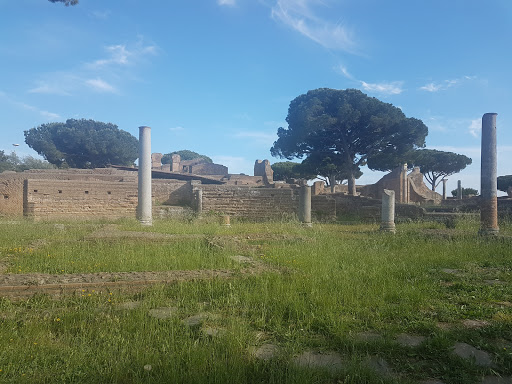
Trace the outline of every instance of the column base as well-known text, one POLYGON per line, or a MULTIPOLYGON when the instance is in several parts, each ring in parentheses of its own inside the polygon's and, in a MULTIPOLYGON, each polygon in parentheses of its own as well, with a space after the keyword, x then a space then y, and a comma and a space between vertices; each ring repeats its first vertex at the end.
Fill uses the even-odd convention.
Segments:
POLYGON ((380 231, 385 232, 396 233, 395 223, 381 223, 380 230, 380 231))
POLYGON ((499 234, 499 228, 481 228, 478 233, 478 235, 483 236, 498 236, 499 234))

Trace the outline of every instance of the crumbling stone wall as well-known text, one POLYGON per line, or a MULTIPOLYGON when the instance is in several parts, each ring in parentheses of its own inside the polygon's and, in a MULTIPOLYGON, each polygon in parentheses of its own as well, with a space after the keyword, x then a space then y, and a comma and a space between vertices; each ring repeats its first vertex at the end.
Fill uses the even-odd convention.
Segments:
POLYGON ((255 161, 254 170, 254 176, 259 176, 263 177, 263 182, 264 180, 265 185, 269 185, 273 183, 273 171, 270 164, 269 160, 257 160, 255 161))

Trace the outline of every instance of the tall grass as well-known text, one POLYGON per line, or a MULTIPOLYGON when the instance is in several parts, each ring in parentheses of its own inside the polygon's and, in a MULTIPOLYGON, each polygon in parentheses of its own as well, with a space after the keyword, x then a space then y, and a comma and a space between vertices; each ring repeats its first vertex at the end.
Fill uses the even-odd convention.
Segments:
POLYGON ((25 301, 1 300, 0 305, 0 382, 61 383, 313 383, 340 382, 344 383, 411 382, 434 377, 448 383, 470 383, 493 371, 505 375, 512 375, 512 354, 506 343, 512 344, 512 241, 505 239, 495 240, 477 237, 478 223, 464 221, 453 230, 445 230, 441 224, 400 224, 396 236, 380 233, 375 225, 343 226, 328 223, 305 229, 294 223, 234 223, 230 229, 211 223, 156 222, 154 227, 142 229, 133 221, 120 221, 116 227, 123 230, 188 235, 171 241, 116 239, 96 239, 90 236, 105 223, 66 223, 66 229, 51 223, 20 223, 17 231, 3 224, 0 239, 1 257, 13 273, 20 264, 32 272, 57 272, 63 264, 66 272, 182 269, 239 268, 228 256, 238 254, 249 256, 274 269, 256 275, 154 287, 136 295, 86 291, 57 301, 45 296, 38 296, 25 301), (306 350, 335 351, 344 356, 345 370, 332 376, 328 371, 300 368, 291 363, 292 357, 306 350), (455 341, 463 341, 491 352, 496 363, 492 369, 479 367, 450 354, 455 341), (383 378, 366 367, 364 362, 368 355, 378 355, 385 358, 399 375, 383 378), (274 343, 280 348, 276 359, 261 362, 250 355, 250 346, 274 343), (400 347, 392 340, 402 332, 426 336, 428 340, 415 350, 400 347), (203 326, 218 329, 219 335, 211 338, 200 329, 183 325, 182 319, 200 313, 207 315, 203 326), (176 316, 163 320, 150 317, 149 310, 159 307, 177 307, 176 316), (465 319, 486 320, 490 325, 481 329, 465 329, 460 322, 465 319), (356 337, 365 330, 381 334, 383 338, 367 344, 356 337), (134 310, 121 309, 118 304, 136 300, 140 305, 134 310), (31 242, 40 245, 27 252, 31 242), (449 329, 439 327, 439 323, 452 325, 449 329))

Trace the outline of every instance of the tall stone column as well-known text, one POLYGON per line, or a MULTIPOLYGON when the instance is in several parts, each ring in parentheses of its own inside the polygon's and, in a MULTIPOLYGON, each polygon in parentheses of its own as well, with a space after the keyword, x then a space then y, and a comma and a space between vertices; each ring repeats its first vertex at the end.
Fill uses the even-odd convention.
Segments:
POLYGON ((138 176, 138 197, 137 216, 142 225, 146 225, 148 226, 152 225, 152 174, 151 167, 152 163, 151 156, 151 128, 146 126, 141 126, 139 129, 139 153, 138 176))
POLYGON ((481 164, 481 195, 480 200, 481 222, 480 234, 487 235, 497 235, 499 231, 497 216, 497 148, 496 125, 496 113, 485 113, 482 118, 481 164))
POLYGON ((390 232, 394 233, 396 232, 394 220, 395 214, 395 191, 391 190, 384 189, 382 196, 382 206, 381 223, 380 230, 386 232, 390 232))
POLYGON ((446 200, 447 198, 447 192, 446 187, 447 189, 446 185, 447 179, 443 178, 442 180, 443 184, 443 200, 446 200))
POLYGON ((462 187, 461 180, 458 180, 457 194, 457 198, 458 200, 462 200, 463 197, 462 192, 462 187))
POLYGON ((306 185, 300 187, 299 198, 299 208, 298 213, 299 219, 305 226, 312 227, 311 218, 311 187, 306 185))

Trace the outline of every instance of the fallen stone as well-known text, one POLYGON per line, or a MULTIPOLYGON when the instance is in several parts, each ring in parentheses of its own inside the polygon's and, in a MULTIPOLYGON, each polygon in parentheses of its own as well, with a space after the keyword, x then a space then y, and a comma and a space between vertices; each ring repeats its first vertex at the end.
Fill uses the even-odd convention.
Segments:
POLYGON ((343 368, 343 361, 341 357, 338 353, 334 352, 325 352, 323 353, 307 351, 293 359, 293 363, 299 367, 312 368, 320 368, 328 370, 330 372, 335 373, 341 371, 343 368))
POLYGON ((238 255, 236 256, 230 256, 231 259, 237 262, 242 263, 254 263, 254 261, 252 258, 245 256, 238 255))
POLYGON ((473 329, 477 329, 489 326, 489 322, 482 320, 475 320, 467 319, 462 322, 462 323, 466 328, 473 329))
POLYGON ((191 316, 186 318, 182 320, 183 323, 189 327, 193 328, 195 327, 199 327, 204 321, 207 317, 207 315, 205 314, 199 314, 197 315, 191 316))
POLYGON ((161 307, 159 308, 155 308, 150 310, 149 313, 150 316, 159 319, 167 319, 172 317, 175 316, 178 311, 178 307, 161 307))
POLYGON ((426 338, 423 336, 415 335, 401 334, 396 337, 396 339, 397 343, 404 347, 416 347, 420 345, 426 338))
POLYGON ((495 279, 493 280, 484 280, 484 283, 488 285, 504 285, 507 283, 503 281, 498 280, 500 279, 495 279))
POLYGON ((213 337, 217 337, 221 336, 224 332, 225 330, 223 329, 211 327, 204 327, 206 328, 202 328, 201 331, 205 336, 213 338, 213 337))
POLYGON ((389 365, 382 357, 376 356, 371 356, 365 361, 366 365, 377 373, 382 376, 389 376, 393 375, 393 372, 389 365))
POLYGON ((279 351, 279 347, 277 345, 271 344, 265 344, 257 348, 253 348, 251 351, 251 355, 257 359, 262 360, 266 360, 264 361, 270 360, 276 357, 279 351))
POLYGON ((453 352, 458 356, 466 360, 474 360, 476 365, 481 366, 488 367, 492 365, 492 361, 491 357, 489 353, 478 349, 468 344, 464 343, 456 343, 453 352))
POLYGON ((445 268, 440 270, 443 272, 447 274, 458 275, 462 273, 462 271, 458 269, 453 269, 445 268))

